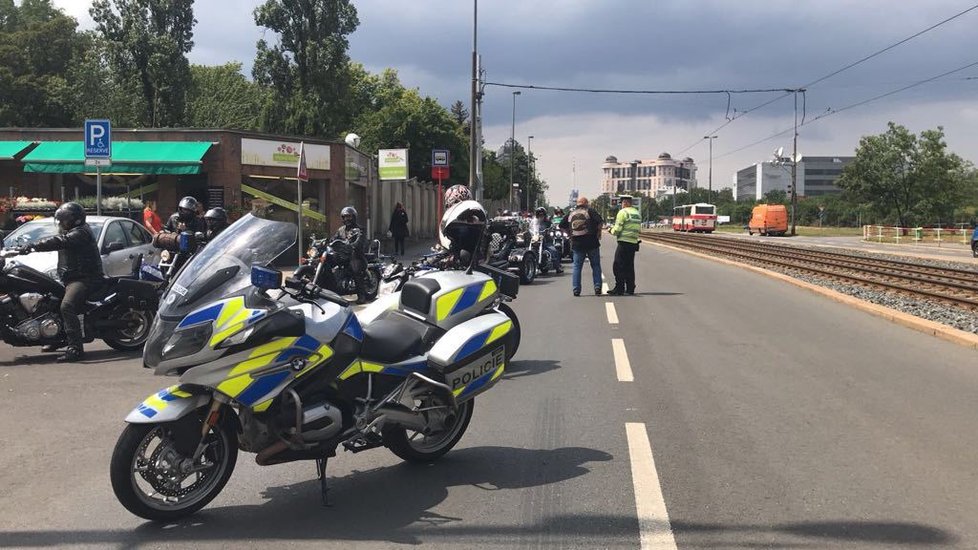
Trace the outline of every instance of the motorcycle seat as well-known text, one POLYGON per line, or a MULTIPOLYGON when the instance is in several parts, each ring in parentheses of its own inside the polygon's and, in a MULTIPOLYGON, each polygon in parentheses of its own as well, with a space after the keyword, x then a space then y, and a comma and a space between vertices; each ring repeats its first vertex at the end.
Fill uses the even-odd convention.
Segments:
POLYGON ((399 315, 393 314, 377 320, 363 328, 364 335, 361 355, 364 359, 388 364, 405 360, 411 357, 423 354, 424 336, 417 322, 399 315))

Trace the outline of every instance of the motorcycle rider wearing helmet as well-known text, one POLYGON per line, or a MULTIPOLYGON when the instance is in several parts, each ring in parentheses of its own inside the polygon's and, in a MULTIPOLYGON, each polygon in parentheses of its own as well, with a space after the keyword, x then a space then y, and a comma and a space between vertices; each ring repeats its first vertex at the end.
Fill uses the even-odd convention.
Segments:
MULTIPOLYGON (((78 315, 88 296, 104 278, 101 258, 92 229, 86 222, 86 215, 83 207, 76 202, 68 202, 61 205, 56 211, 54 217, 59 229, 58 234, 20 248, 21 254, 36 251, 59 251, 58 274, 65 286, 65 292, 60 307, 65 333, 66 347, 58 362, 75 362, 83 356, 82 329, 78 315)), ((45 346, 42 351, 55 351, 55 346, 45 346)))
POLYGON ((341 217, 343 224, 333 236, 334 240, 342 240, 350 244, 353 250, 349 266, 352 271, 358 297, 357 303, 362 304, 367 302, 367 270, 365 254, 367 239, 364 231, 357 223, 357 212, 353 206, 346 206, 341 211, 341 217))
POLYGON ((207 227, 205 235, 208 242, 212 240, 219 235, 222 231, 228 227, 228 215, 224 208, 220 207, 216 207, 207 211, 204 216, 204 220, 207 227))
POLYGON ((563 269, 560 261, 560 257, 554 245, 553 240, 546 231, 552 227, 552 221, 548 218, 546 208, 542 207, 538 207, 535 211, 535 216, 536 220, 539 225, 539 230, 544 240, 544 248, 549 252, 552 262, 552 267, 556 273, 562 273, 563 269))
POLYGON ((197 214, 199 203, 193 196, 185 196, 179 201, 177 212, 170 216, 163 229, 164 232, 179 233, 183 231, 188 231, 194 233, 206 233, 207 229, 205 222, 197 214))

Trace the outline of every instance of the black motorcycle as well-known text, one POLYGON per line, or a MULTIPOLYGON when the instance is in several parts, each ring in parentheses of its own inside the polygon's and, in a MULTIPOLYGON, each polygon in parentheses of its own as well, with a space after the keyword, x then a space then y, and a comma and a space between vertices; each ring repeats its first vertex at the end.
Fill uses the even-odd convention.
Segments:
MULTIPOLYGON (((293 276, 305 280, 342 296, 356 294, 357 290, 353 272, 350 265, 354 252, 353 247, 341 238, 330 241, 323 239, 313 239, 310 247, 293 276)), ((365 256, 367 267, 367 282, 365 292, 367 300, 373 300, 377 297, 383 267, 379 253, 379 241, 373 240, 365 256)))
MULTIPOLYGON (((53 345, 59 347, 67 344, 59 308, 66 288, 57 280, 37 270, 9 260, 20 253, 9 248, 0 252, 0 337, 7 344, 19 347, 53 345)), ((82 310, 83 342, 88 343, 100 338, 116 350, 128 352, 141 350, 148 336, 159 302, 155 284, 138 280, 138 273, 132 277, 106 277, 90 294, 82 310)))
POLYGON ((485 257, 488 265, 497 269, 506 270, 518 275, 522 284, 530 284, 535 280, 538 269, 538 259, 535 253, 530 249, 531 241, 531 236, 524 221, 513 217, 498 217, 490 220, 486 232, 488 236, 485 257))

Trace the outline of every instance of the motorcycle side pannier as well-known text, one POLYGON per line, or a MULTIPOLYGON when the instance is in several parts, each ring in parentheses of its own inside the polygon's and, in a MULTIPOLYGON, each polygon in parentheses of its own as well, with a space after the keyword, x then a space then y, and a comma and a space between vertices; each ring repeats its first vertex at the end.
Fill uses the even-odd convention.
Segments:
POLYGON ((145 308, 154 308, 158 307, 158 297, 156 285, 150 282, 131 279, 120 279, 116 284, 113 290, 121 300, 122 302, 134 307, 145 308))
POLYGON ((474 318, 451 329, 440 339, 430 351, 428 357, 429 365, 443 373, 446 382, 459 402, 463 402, 487 390, 495 384, 503 374, 505 368, 506 348, 510 341, 507 336, 513 327, 513 323, 506 315, 499 313, 491 313, 474 318))

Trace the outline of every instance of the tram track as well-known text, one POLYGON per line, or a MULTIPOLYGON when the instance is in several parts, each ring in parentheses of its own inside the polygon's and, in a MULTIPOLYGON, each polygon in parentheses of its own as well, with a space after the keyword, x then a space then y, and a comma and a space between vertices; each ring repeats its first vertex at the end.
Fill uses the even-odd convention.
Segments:
POLYGON ((645 240, 722 256, 740 262, 764 265, 868 287, 881 288, 891 292, 939 301, 972 311, 978 311, 978 272, 963 269, 943 268, 906 261, 874 258, 834 251, 826 251, 779 244, 759 243, 715 235, 697 235, 678 233, 643 232, 641 236, 645 240))

